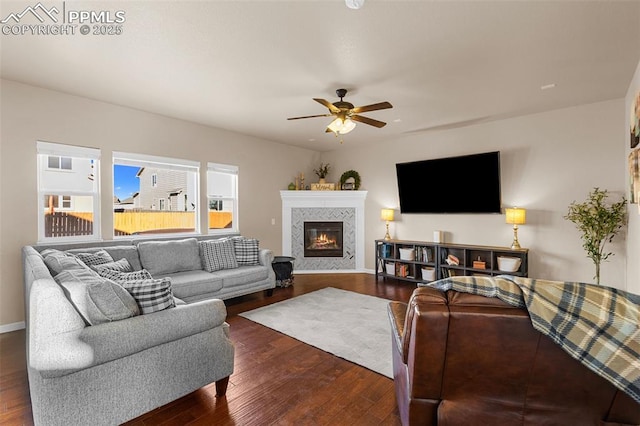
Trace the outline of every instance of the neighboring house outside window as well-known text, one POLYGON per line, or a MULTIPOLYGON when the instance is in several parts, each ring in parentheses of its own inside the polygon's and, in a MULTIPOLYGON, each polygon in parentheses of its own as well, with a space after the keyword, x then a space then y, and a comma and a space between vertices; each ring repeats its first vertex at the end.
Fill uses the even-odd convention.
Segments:
POLYGON ((99 179, 99 168, 100 150, 97 149, 37 141, 38 179, 38 238, 39 242, 77 240, 88 240, 100 238, 99 179))
POLYGON ((64 157, 52 155, 49 155, 47 161, 47 166, 49 169, 72 170, 72 158, 68 157, 64 157))
POLYGON ((191 233, 199 231, 198 193, 199 162, 177 159, 118 152, 113 153, 114 174, 114 187, 116 191, 125 185, 131 185, 131 182, 125 182, 123 177, 128 176, 129 181, 135 180, 135 187, 129 186, 129 193, 121 194, 114 194, 114 199, 131 199, 131 207, 126 208, 114 203, 114 232, 116 236, 139 234, 148 234, 173 232, 180 233, 191 233))
POLYGON ((209 233, 224 233, 239 232, 238 223, 238 166, 210 163, 209 162, 207 170, 207 193, 209 217, 208 220, 209 233))

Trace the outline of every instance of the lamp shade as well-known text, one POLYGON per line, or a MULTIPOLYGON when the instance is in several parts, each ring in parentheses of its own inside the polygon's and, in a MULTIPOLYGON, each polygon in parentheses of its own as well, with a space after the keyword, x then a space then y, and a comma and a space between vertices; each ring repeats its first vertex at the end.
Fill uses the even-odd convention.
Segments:
POLYGON ((356 127, 356 123, 352 120, 348 118, 344 119, 339 117, 333 121, 329 124, 328 129, 333 132, 337 134, 346 134, 352 131, 356 127))
POLYGON ((513 207, 515 208, 509 208, 505 209, 506 215, 506 223, 509 224, 520 225, 526 223, 526 210, 522 208, 513 207))
POLYGON ((381 219, 385 221, 393 221, 394 219, 394 210, 392 209, 382 209, 381 212, 381 219))

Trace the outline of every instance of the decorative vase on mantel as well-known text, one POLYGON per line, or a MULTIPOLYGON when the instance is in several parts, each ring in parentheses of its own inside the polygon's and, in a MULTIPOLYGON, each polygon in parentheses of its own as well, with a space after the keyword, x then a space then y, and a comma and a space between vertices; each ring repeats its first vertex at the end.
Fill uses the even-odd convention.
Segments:
POLYGON ((325 184, 326 183, 326 179, 322 177, 323 178, 319 178, 319 182, 317 183, 321 184, 325 184))

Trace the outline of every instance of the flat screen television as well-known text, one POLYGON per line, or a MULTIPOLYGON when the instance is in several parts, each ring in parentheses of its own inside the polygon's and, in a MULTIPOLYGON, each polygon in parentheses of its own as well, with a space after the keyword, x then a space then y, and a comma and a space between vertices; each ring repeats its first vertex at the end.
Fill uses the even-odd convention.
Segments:
POLYGON ((499 151, 460 156, 434 159, 396 164, 397 180, 401 213, 501 213, 500 156, 499 151))

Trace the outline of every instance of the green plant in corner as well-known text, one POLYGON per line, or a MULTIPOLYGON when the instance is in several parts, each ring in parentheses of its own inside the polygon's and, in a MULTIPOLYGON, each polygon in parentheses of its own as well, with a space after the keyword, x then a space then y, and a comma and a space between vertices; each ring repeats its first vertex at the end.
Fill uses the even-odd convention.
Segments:
POLYGON ((315 174, 321 179, 324 179, 328 174, 330 169, 330 165, 328 162, 327 164, 321 163, 318 169, 314 169, 315 174))
POLYGON ((621 201, 607 205, 608 192, 595 187, 589 194, 587 200, 582 203, 572 202, 569 207, 568 214, 563 217, 574 223, 582 235, 583 245, 588 257, 593 261, 596 269, 595 275, 596 283, 600 285, 600 268, 601 262, 606 261, 612 253, 604 251, 606 243, 611 242, 624 224, 626 215, 626 200, 623 196, 621 201))

